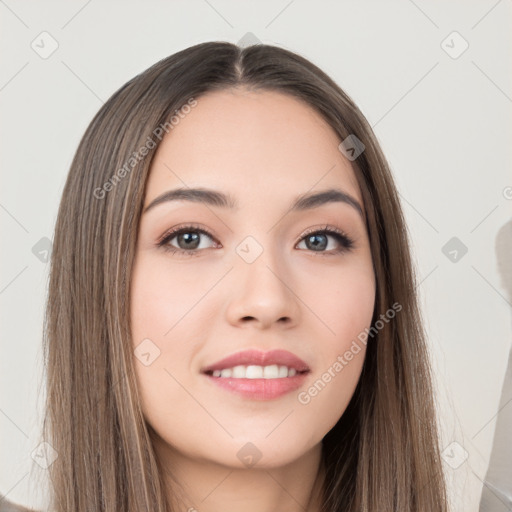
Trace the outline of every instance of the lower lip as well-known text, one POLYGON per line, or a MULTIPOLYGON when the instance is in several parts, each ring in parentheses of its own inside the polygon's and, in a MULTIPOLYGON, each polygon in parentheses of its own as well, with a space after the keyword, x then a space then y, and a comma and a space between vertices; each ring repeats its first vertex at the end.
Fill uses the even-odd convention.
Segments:
POLYGON ((297 374, 292 377, 273 379, 258 379, 236 378, 225 378, 206 375, 209 379, 222 388, 242 396, 245 398, 255 400, 270 400, 280 397, 297 389, 302 385, 309 372, 297 374))

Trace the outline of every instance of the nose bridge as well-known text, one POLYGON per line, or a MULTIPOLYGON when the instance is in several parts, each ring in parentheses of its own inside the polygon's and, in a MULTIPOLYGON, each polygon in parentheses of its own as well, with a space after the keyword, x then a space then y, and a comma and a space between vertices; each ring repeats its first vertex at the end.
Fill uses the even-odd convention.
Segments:
POLYGON ((233 287, 228 311, 231 322, 238 322, 244 319, 250 318, 263 324, 268 325, 281 319, 286 319, 287 324, 298 321, 299 310, 296 297, 292 291, 293 286, 291 273, 286 271, 286 263, 283 259, 285 255, 279 253, 279 244, 270 244, 270 236, 258 240, 252 236, 247 236, 235 249, 235 266, 232 278, 233 287))

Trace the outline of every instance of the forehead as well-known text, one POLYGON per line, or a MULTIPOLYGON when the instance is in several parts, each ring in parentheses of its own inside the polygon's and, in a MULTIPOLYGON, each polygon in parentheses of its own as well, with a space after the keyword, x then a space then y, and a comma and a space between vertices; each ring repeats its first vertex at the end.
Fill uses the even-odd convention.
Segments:
POLYGON ((179 121, 162 140, 152 164, 146 190, 148 201, 163 191, 176 186, 201 186, 227 190, 242 201, 258 201, 301 194, 313 189, 333 187, 341 188, 361 201, 361 196, 352 166, 337 148, 341 140, 324 119, 311 107, 293 96, 273 91, 251 91, 239 88, 212 92, 197 98, 197 105, 186 112, 182 112, 179 121))

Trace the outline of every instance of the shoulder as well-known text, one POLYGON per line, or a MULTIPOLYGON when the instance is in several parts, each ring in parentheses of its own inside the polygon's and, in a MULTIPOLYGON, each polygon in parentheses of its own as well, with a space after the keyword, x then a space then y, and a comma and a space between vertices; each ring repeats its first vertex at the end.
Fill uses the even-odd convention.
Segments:
POLYGON ((30 509, 20 505, 11 502, 4 497, 5 496, 0 495, 0 512, 37 512, 33 510, 35 509, 30 509))

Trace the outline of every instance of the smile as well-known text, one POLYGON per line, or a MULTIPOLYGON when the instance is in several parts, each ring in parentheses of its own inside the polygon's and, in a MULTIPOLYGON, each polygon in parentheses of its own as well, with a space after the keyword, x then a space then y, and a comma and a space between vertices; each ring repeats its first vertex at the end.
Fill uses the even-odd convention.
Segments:
POLYGON ((253 350, 246 350, 232 355, 202 369, 201 373, 207 377, 209 381, 223 389, 252 400, 270 400, 278 398, 297 389, 303 384, 306 377, 311 371, 309 367, 304 361, 288 351, 282 350, 275 350, 268 352, 264 352, 253 350))
POLYGON ((249 365, 247 366, 241 365, 220 370, 215 370, 210 374, 214 377, 224 378, 251 379, 275 379, 291 377, 295 376, 299 372, 294 368, 290 368, 284 365, 273 365, 267 366, 249 365))

